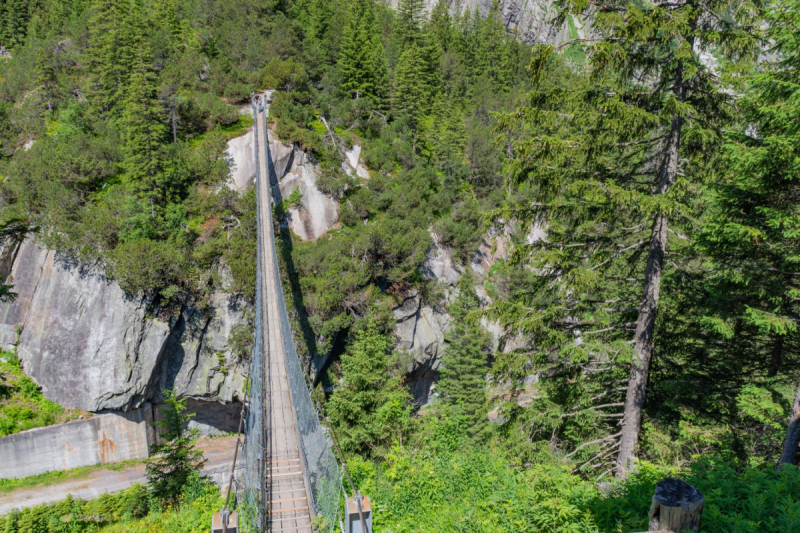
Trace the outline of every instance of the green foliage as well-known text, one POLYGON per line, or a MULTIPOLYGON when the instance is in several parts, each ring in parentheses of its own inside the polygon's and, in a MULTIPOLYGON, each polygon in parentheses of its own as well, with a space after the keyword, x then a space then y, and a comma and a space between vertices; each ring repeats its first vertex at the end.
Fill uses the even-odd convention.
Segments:
POLYGON ((186 261, 183 252, 175 247, 173 243, 138 238, 120 245, 115 249, 113 257, 113 272, 122 289, 132 293, 138 290, 149 291, 180 280, 186 275, 186 261))
POLYGON ((186 399, 176 398, 172 391, 166 390, 162 418, 156 422, 163 444, 152 444, 150 450, 151 459, 147 461, 146 473, 149 488, 153 496, 162 503, 171 504, 177 503, 181 495, 197 481, 197 477, 205 463, 202 451, 194 447, 197 431, 188 429, 188 422, 194 415, 185 413, 186 399))
MULTIPOLYGON (((220 266, 222 258, 255 237, 239 225, 245 203, 220 185, 227 180, 226 140, 245 133, 252 121, 219 97, 246 97, 271 58, 258 53, 279 24, 271 7, 258 8, 215 0, 212 17, 181 2, 150 2, 132 7, 119 0, 51 0, 22 4, 25 16, 14 14, 14 24, 26 25, 16 36, 28 35, 25 44, 14 45, 12 58, 0 62, 0 128, 3 217, 25 219, 42 244, 83 260, 99 261, 133 293, 148 290, 203 295, 219 277, 196 274, 220 266), (248 51, 230 36, 250 33, 244 25, 259 25, 248 51), (155 258, 153 268, 133 257, 141 251, 155 258), (190 223, 201 217, 214 222, 204 227, 190 223), (182 279, 176 279, 174 266, 184 268, 182 279), (17 150, 30 140, 37 140, 29 150, 17 150)), ((250 260, 243 257, 237 261, 234 290, 252 293, 250 260)), ((6 2, 0 26, 5 32, 11 6, 6 2)), ((287 79, 305 79, 299 66, 287 79)))
POLYGON ((453 531, 508 532, 551 531, 558 532, 615 533, 621 531, 643 531, 647 529, 647 517, 656 482, 668 475, 678 476, 698 488, 706 498, 702 531, 712 533, 735 531, 784 533, 797 528, 797 505, 792 495, 800 480, 797 468, 777 472, 772 468, 748 468, 741 472, 724 463, 697 462, 678 472, 642 463, 626 482, 612 485, 605 495, 592 483, 571 474, 568 468, 543 460, 524 469, 514 468, 503 458, 500 450, 479 446, 451 449, 441 447, 448 434, 430 426, 431 441, 422 446, 395 447, 385 462, 376 469, 353 468, 357 483, 380 504, 381 513, 376 513, 375 526, 398 532, 415 531, 432 532, 453 531))
POLYGON ((66 499, 56 503, 15 510, 0 519, 0 531, 6 532, 45 533, 114 533, 118 532, 165 533, 180 531, 193 532, 206 531, 213 513, 219 510, 223 504, 219 489, 216 485, 202 480, 195 474, 190 479, 186 489, 173 505, 162 508, 147 489, 137 484, 119 493, 107 493, 94 500, 73 499, 69 494, 66 499))
MULTIPOLYGON (((528 229, 547 226, 547 238, 517 246, 517 260, 527 263, 536 275, 530 290, 517 301, 497 303, 488 314, 511 328, 524 330, 537 348, 527 361, 507 361, 498 366, 512 372, 497 375, 501 379, 514 379, 513 370, 526 366, 544 376, 526 421, 534 441, 548 437, 550 446, 581 457, 582 467, 614 460, 614 448, 621 447, 614 469, 623 476, 636 448, 653 351, 662 337, 656 318, 661 305, 660 282, 696 269, 690 243, 709 196, 707 187, 718 168, 723 128, 734 123, 731 92, 697 56, 698 46, 717 46, 734 61, 755 52, 758 42, 748 29, 759 22, 759 3, 743 3, 721 33, 701 20, 700 12, 727 12, 727 3, 709 0, 700 11, 690 2, 673 9, 658 2, 642 6, 624 1, 606 5, 595 14, 593 25, 604 37, 587 49, 589 71, 574 73, 550 46, 535 47, 531 66, 535 84, 524 105, 501 119, 501 133, 517 136, 508 169, 511 184, 530 184, 528 193, 495 214, 499 218, 526 221, 528 229)), ((587 9, 587 3, 567 3, 561 17, 587 9)))
POLYGON ((367 0, 357 0, 352 2, 348 22, 342 36, 338 66, 341 76, 340 90, 346 95, 354 98, 368 97, 379 104, 385 99, 388 79, 387 74, 386 60, 383 52, 383 45, 376 30, 374 19, 374 3, 367 0))
POLYGON ((278 58, 274 58, 265 66, 261 73, 259 80, 260 85, 265 88, 278 90, 288 92, 304 90, 308 80, 303 66, 292 61, 285 61, 278 58))
POLYGON ((30 378, 24 374, 19 360, 13 353, 5 352, 0 352, 0 437, 38 427, 50 425, 76 418, 82 414, 78 411, 66 409, 44 397, 39 386, 30 378))
POLYGON ((474 278, 466 273, 462 278, 459 287, 459 295, 449 309, 453 320, 447 333, 447 346, 442 362, 441 377, 437 388, 446 406, 457 411, 464 420, 467 436, 481 438, 487 429, 488 400, 486 376, 488 372, 488 364, 487 357, 491 342, 491 335, 469 319, 469 313, 478 310, 479 303, 474 291, 474 278))
POLYGON ((401 55, 395 71, 393 97, 392 104, 393 112, 399 117, 406 119, 413 128, 417 126, 422 118, 430 109, 431 98, 434 94, 434 88, 430 82, 431 78, 430 71, 433 67, 425 56, 424 51, 417 43, 412 43, 401 55))
POLYGON ((358 324, 354 339, 341 359, 343 374, 343 382, 326 404, 326 412, 343 452, 349 454, 380 455, 395 442, 401 442, 409 427, 411 407, 409 395, 402 385, 402 377, 389 374, 391 342, 388 336, 380 332, 374 320, 367 319, 364 323, 358 324))

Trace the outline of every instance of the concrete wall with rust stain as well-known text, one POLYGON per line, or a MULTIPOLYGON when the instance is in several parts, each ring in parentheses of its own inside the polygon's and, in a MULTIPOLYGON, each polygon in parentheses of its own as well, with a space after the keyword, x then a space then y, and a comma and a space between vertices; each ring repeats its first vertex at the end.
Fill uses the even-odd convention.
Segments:
POLYGON ((148 457, 149 446, 155 437, 153 429, 153 411, 149 403, 141 408, 128 413, 102 413, 85 420, 74 421, 58 425, 35 429, 0 438, 0 479, 27 477, 47 472, 148 457))

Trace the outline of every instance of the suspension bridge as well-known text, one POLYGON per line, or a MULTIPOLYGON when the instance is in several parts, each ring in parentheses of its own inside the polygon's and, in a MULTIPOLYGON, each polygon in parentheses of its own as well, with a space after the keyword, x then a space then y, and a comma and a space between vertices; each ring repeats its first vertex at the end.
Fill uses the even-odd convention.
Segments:
POLYGON ((244 532, 278 532, 297 533, 332 531, 342 523, 339 511, 343 490, 340 469, 327 436, 320 423, 296 349, 283 295, 276 244, 276 236, 271 205, 281 199, 270 151, 267 124, 270 97, 267 93, 253 98, 252 107, 255 123, 254 155, 257 169, 256 182, 258 224, 256 309, 254 350, 251 363, 244 420, 244 469, 238 481, 240 523, 244 532))

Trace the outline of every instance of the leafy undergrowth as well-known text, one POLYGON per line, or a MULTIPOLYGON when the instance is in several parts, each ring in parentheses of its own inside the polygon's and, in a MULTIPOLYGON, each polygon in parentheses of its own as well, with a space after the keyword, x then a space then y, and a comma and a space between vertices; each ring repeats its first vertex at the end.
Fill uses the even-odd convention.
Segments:
POLYGON ((44 397, 39 386, 31 379, 25 375, 19 360, 14 354, 3 351, 0 355, 0 437, 38 427, 50 425, 89 415, 79 410, 68 410, 44 397))
POLYGON ((437 454, 398 446, 391 452, 384 464, 376 468, 372 463, 355 461, 350 465, 365 492, 374 498, 376 531, 437 533, 462 532, 511 533, 520 532, 618 533, 648 530, 647 516, 656 482, 669 475, 680 477, 700 489, 706 499, 701 532, 709 533, 787 533, 800 531, 800 501, 796 497, 800 488, 800 470, 791 466, 778 473, 771 467, 737 470, 723 463, 700 460, 681 470, 669 470, 644 463, 627 482, 612 485, 603 493, 592 483, 570 473, 568 466, 545 462, 522 469, 515 468, 495 450, 478 447, 467 451, 437 454))
POLYGON ((27 489, 35 487, 44 487, 54 484, 83 479, 87 477, 94 472, 102 470, 120 471, 124 469, 137 464, 141 464, 145 460, 138 460, 134 459, 115 463, 87 466, 68 470, 48 472, 42 474, 15 479, 0 479, 0 494, 7 493, 22 489, 27 489))
POLYGON ((223 507, 219 487, 195 477, 186 488, 175 507, 161 508, 147 489, 138 484, 117 494, 105 494, 92 501, 69 498, 54 504, 41 505, 13 512, 0 519, 0 532, 51 533, 119 533, 123 532, 140 533, 188 533, 208 531, 213 513, 223 507))

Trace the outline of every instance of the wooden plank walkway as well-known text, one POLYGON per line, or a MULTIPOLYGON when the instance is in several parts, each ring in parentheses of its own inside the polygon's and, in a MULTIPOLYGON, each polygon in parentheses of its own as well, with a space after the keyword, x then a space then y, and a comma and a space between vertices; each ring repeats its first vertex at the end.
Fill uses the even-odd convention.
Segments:
POLYGON ((265 130, 265 115, 258 112, 255 127, 257 137, 259 174, 257 184, 260 201, 259 214, 262 243, 263 320, 265 368, 265 386, 267 401, 264 425, 269 436, 264 458, 267 468, 268 532, 306 533, 313 531, 310 511, 311 505, 299 440, 286 364, 283 335, 281 330, 279 302, 277 296, 280 280, 273 257, 275 237, 270 217, 271 190, 269 184, 267 158, 269 153, 265 130))

